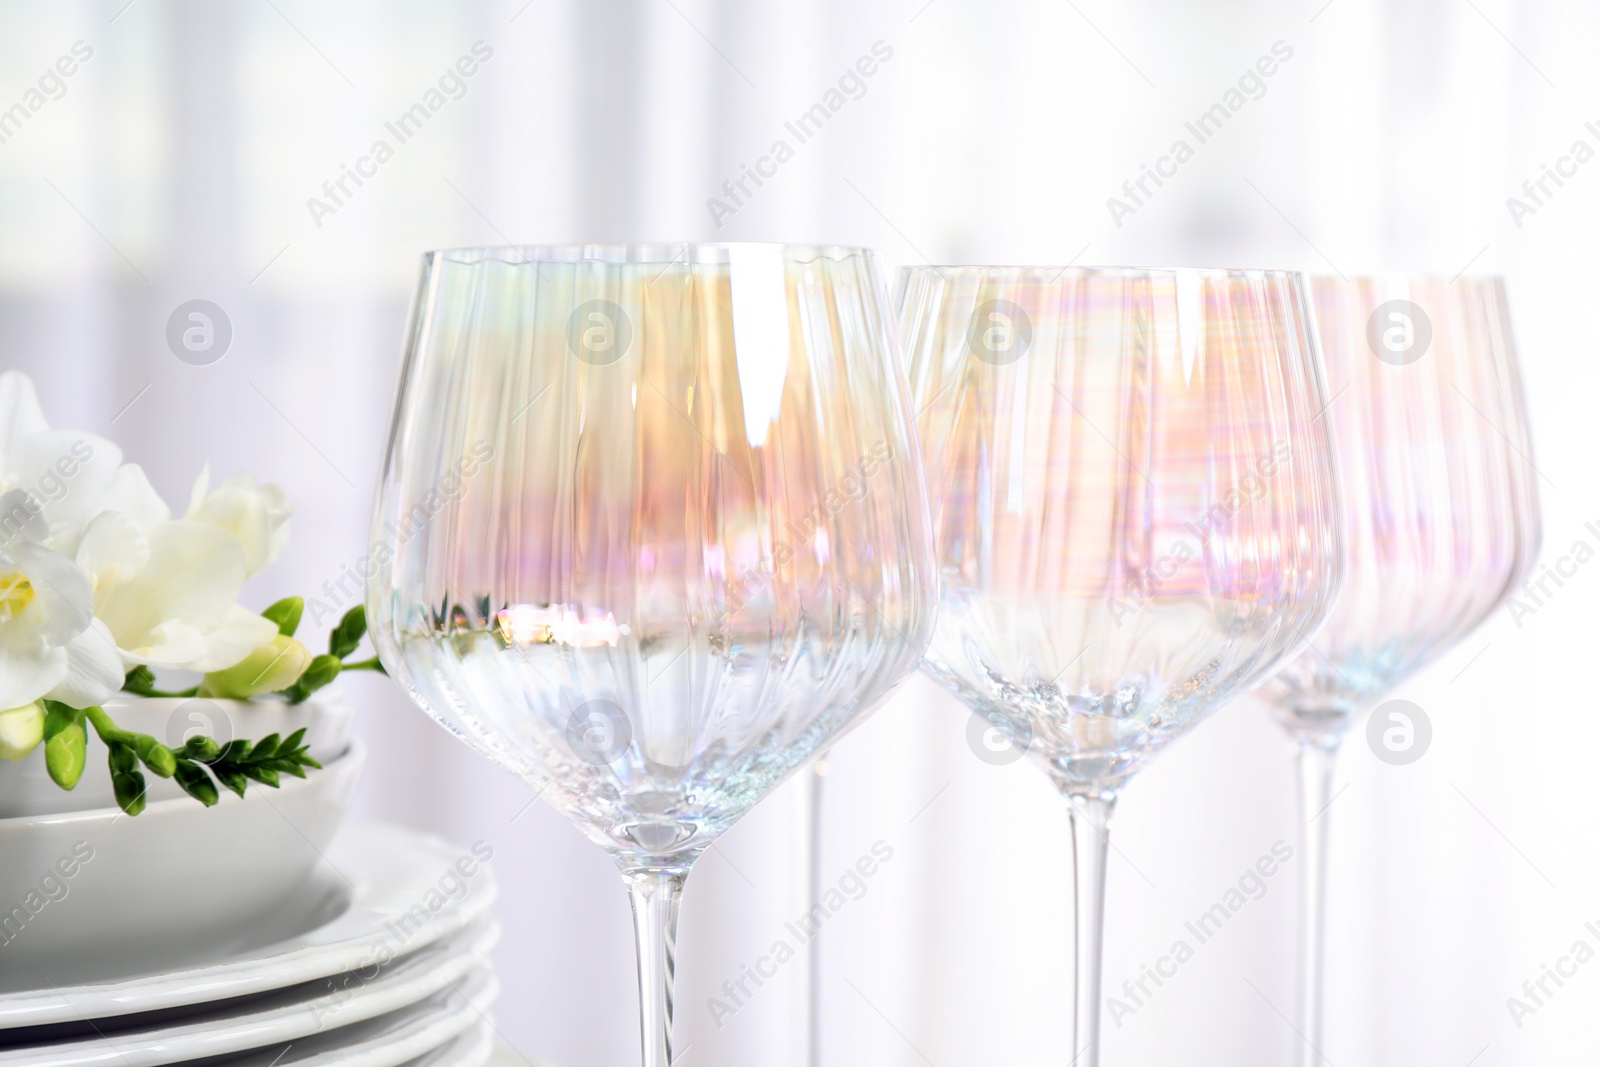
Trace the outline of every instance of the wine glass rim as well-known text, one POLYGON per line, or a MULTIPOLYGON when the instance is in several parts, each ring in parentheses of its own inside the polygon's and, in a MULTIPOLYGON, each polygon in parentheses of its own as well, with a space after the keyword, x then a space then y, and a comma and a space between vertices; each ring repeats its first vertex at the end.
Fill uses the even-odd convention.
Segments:
POLYGON ((428 250, 423 257, 466 263, 500 262, 512 265, 572 265, 590 263, 624 266, 635 265, 669 266, 675 263, 721 265, 730 263, 733 251, 739 249, 777 250, 793 262, 809 262, 822 259, 841 261, 856 258, 875 258, 873 250, 864 247, 824 244, 798 244, 767 242, 636 242, 632 243, 548 243, 521 245, 465 246, 428 250))
POLYGON ((1320 272, 1306 274, 1308 281, 1344 284, 1371 283, 1387 283, 1456 285, 1472 283, 1504 284, 1504 275, 1493 273, 1464 273, 1448 276, 1441 273, 1397 271, 1378 271, 1367 273, 1356 273, 1342 275, 1320 272))
POLYGON ((1167 277, 1181 275, 1198 275, 1212 277, 1240 277, 1290 279, 1311 277, 1303 271, 1275 268, 1246 268, 1224 267, 1081 265, 1025 264, 929 264, 902 265, 899 270, 906 273, 948 272, 975 273, 1054 272, 1053 277, 1101 276, 1134 278, 1145 277, 1167 277))

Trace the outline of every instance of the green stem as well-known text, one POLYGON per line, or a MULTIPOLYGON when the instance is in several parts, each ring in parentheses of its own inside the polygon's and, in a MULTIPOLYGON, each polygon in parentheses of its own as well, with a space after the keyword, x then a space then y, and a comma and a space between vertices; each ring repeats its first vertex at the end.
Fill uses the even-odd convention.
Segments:
POLYGON ((123 691, 145 697, 170 698, 184 698, 195 697, 198 693, 198 685, 185 690, 173 691, 158 690, 153 688, 141 688, 125 685, 123 691))
POLYGON ((100 706, 91 706, 83 710, 102 742, 109 745, 113 743, 132 744, 136 735, 119 727, 100 706))
POLYGON ((382 672, 384 669, 378 656, 376 655, 367 660, 342 663, 341 671, 362 670, 372 670, 382 672))
POLYGON ((153 737, 120 728, 100 706, 92 706, 82 710, 95 729, 97 734, 107 747, 114 750, 119 746, 124 747, 150 770, 162 778, 171 778, 176 767, 176 754, 153 737))

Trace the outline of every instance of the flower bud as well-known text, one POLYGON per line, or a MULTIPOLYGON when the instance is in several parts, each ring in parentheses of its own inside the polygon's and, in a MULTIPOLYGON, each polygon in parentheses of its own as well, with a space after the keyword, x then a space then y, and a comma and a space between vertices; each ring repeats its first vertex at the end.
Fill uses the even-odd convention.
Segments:
POLYGON ((185 517, 219 527, 235 535, 246 553, 246 576, 254 575, 281 554, 288 538, 291 510, 281 489, 275 485, 260 485, 248 474, 235 474, 215 490, 206 494, 209 472, 203 472, 192 491, 191 507, 185 517))
POLYGON ((44 709, 38 701, 0 712, 0 757, 15 762, 25 758, 42 741, 45 718, 44 709))
POLYGON ((208 673, 204 676, 199 691, 199 696, 222 699, 247 699, 263 693, 278 691, 294 684, 311 664, 313 657, 307 648, 296 639, 279 634, 268 644, 259 646, 238 663, 225 669, 208 673))
POLYGON ((76 786, 86 766, 87 731, 82 716, 75 716, 64 722, 52 722, 52 716, 46 715, 46 732, 53 728, 57 731, 45 742, 46 764, 47 770, 52 780, 63 789, 70 790, 76 786))

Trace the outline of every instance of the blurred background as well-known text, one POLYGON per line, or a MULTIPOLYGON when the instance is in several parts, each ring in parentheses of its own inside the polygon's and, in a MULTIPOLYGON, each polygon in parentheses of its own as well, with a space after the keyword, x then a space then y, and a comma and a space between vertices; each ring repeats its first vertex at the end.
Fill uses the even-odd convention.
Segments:
MULTIPOLYGON (((467 244, 694 239, 830 242, 879 247, 890 261, 1268 266, 1324 271, 1501 272, 1508 278, 1541 473, 1547 561, 1600 540, 1594 428, 1600 221, 1600 9, 1578 0, 988 1, 487 0, 453 3, 281 0, 99 0, 0 4, 0 366, 32 373, 51 421, 111 436, 179 504, 202 463, 281 483, 297 509, 289 551, 244 600, 314 594, 366 552, 366 527, 421 250, 467 244), (169 315, 197 298, 222 307, 233 333, 223 358, 199 367, 176 359, 165 338, 169 315), (1203 144, 1187 127, 1232 90, 1244 101, 1203 144), (1194 150, 1162 184, 1133 185, 1182 138, 1194 150), (788 126, 820 102, 830 117, 803 140, 788 126), (449 73, 462 55, 478 60, 470 78, 449 73), (419 101, 427 118, 390 130, 419 101), (1536 200, 1522 189, 1557 169, 1536 200), (1268 55, 1273 76, 1245 78, 1268 55)), ((1545 1066, 1600 1057, 1600 962, 1582 966, 1533 1014, 1514 1020, 1506 1001, 1582 940, 1600 949, 1600 798, 1591 761, 1600 740, 1588 670, 1600 566, 1579 569, 1532 613, 1501 614, 1400 692, 1432 717, 1433 746, 1416 764, 1388 766, 1352 733, 1334 804, 1327 1063, 1545 1066)), ((830 756, 822 879, 831 885, 880 841, 893 856, 825 930, 821 949, 827 1063, 1030 1066, 1068 1062, 1072 929, 1066 807, 1027 762, 993 767, 967 747, 967 712, 916 678, 830 756)), ((513 780, 454 742, 381 677, 344 680, 372 750, 360 813, 492 845, 502 894, 500 1035, 531 1060, 569 1067, 636 1063, 638 1036, 629 908, 610 860, 513 780)), ((1280 841, 1295 844, 1290 746, 1262 708, 1245 699, 1209 720, 1126 790, 1113 838, 1105 993, 1117 995, 1280 841)), ((692 877, 680 937, 679 1042, 690 1067, 786 1062, 796 999, 786 972, 725 1018, 710 1005, 803 909, 793 890, 795 800, 786 787, 705 856, 692 877)), ((1287 1063, 1293 1051, 1294 860, 1137 1011, 1104 1020, 1107 1065, 1287 1063)))

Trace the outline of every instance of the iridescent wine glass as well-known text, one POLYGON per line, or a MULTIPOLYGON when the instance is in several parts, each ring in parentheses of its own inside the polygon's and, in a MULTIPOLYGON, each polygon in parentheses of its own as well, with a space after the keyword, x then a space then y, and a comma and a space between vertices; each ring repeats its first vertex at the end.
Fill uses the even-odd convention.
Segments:
POLYGON ((381 660, 426 711, 461 739, 528 781, 615 860, 630 891, 636 924, 645 1065, 664 1067, 671 1061, 672 988, 679 895, 694 859, 775 786, 861 718, 919 663, 935 608, 930 524, 907 392, 873 255, 863 250, 754 245, 480 248, 425 255, 373 528, 377 547, 367 603, 381 660))
POLYGON ((924 669, 1043 769, 1070 804, 1075 879, 1076 979, 1073 1046, 1063 1059, 1081 1067, 1098 1064, 1100 960, 1109 825, 1121 787, 1158 752, 1299 649, 1327 612, 1338 583, 1341 561, 1334 476, 1320 413, 1325 403, 1300 275, 1279 272, 988 267, 913 268, 903 279, 900 312, 929 484, 940 576, 940 612, 924 669))
MULTIPOLYGON (((1333 439, 1342 491, 1345 580, 1335 608, 1308 648, 1261 690, 1298 745, 1302 858, 1298 1009, 1299 1062, 1312 1066, 1321 1058, 1326 864, 1333 767, 1339 745, 1352 724, 1402 681, 1461 640, 1509 596, 1533 567, 1540 539, 1536 478, 1503 283, 1494 278, 1393 277, 1316 278, 1310 282, 1330 396, 1324 420, 1333 439)), ((1426 748, 1415 707, 1398 701, 1369 720, 1375 753, 1392 763, 1410 762, 1426 748)))

